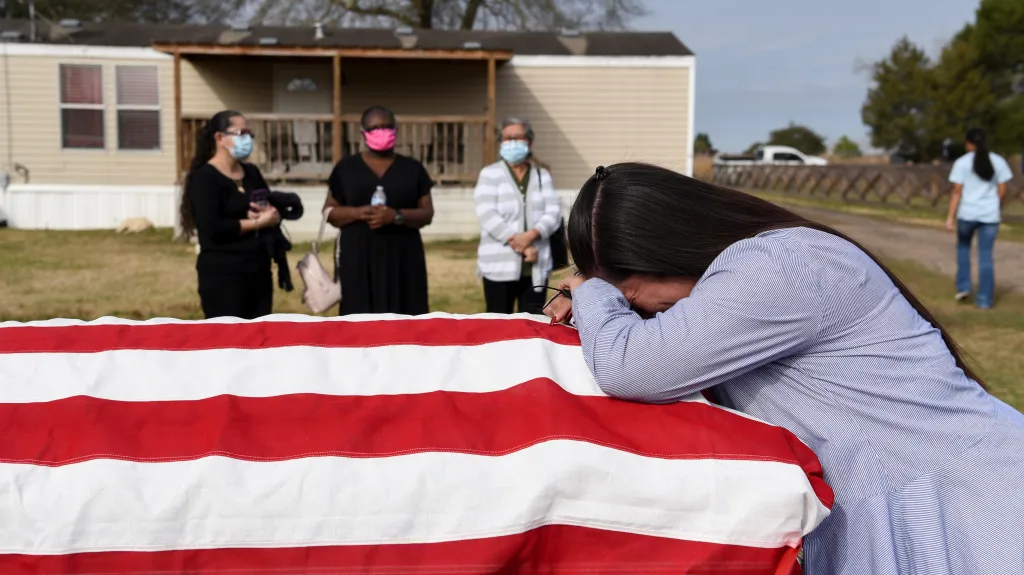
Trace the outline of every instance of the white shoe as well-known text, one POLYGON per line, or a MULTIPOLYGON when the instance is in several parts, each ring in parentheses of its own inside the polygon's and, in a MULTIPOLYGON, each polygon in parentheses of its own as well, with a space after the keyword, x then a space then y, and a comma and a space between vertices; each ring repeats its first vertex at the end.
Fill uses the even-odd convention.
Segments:
POLYGON ((955 296, 955 300, 959 302, 961 302, 965 300, 970 296, 970 292, 958 292, 955 296))

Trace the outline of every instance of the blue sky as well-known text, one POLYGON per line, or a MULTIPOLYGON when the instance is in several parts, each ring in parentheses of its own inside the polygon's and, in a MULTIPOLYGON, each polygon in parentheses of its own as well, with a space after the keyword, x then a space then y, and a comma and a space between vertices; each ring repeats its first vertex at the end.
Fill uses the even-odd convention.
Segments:
POLYGON ((857 67, 884 57, 898 38, 905 34, 934 55, 967 22, 972 19, 979 0, 861 0, 856 3, 836 0, 645 0, 651 14, 635 22, 636 29, 673 31, 697 56, 697 132, 708 132, 717 148, 730 152, 742 151, 749 143, 766 138, 769 131, 793 121, 804 124, 828 137, 829 146, 844 133, 865 146, 869 140, 860 118, 860 111, 869 83, 869 75, 857 67))

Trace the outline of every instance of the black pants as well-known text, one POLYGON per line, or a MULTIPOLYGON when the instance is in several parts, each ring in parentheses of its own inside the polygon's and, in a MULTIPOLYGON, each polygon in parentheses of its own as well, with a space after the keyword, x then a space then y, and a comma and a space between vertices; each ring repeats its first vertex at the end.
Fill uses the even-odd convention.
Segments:
POLYGON ((252 273, 232 273, 198 272, 198 287, 202 308, 206 318, 225 317, 236 317, 244 319, 254 319, 271 313, 274 287, 270 267, 264 270, 252 273))
POLYGON ((486 305, 486 312, 493 313, 510 314, 514 313, 517 301, 519 313, 527 313, 540 314, 545 302, 546 290, 539 292, 534 292, 531 277, 522 277, 518 281, 502 282, 495 282, 487 279, 483 279, 486 305))

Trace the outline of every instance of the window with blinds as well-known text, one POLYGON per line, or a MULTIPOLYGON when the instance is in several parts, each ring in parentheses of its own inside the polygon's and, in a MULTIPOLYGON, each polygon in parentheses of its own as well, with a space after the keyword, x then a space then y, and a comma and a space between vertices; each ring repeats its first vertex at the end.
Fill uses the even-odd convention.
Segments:
POLYGON ((102 67, 97 65, 61 65, 60 66, 60 103, 62 148, 76 148, 101 149, 105 147, 104 110, 102 78, 102 67))
POLYGON ((116 66, 118 144, 120 150, 160 150, 160 109, 158 68, 154 66, 116 66))

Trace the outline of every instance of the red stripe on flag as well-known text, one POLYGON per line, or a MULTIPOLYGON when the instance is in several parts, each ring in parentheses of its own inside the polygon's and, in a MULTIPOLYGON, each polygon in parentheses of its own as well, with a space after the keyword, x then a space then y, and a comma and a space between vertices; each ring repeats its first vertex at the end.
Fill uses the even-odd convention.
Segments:
POLYGON ((482 539, 423 544, 366 545, 293 548, 254 548, 137 552, 101 552, 54 556, 0 555, 0 573, 7 575, 70 575, 241 574, 298 574, 461 575, 503 573, 532 574, 572 573, 600 575, 649 573, 654 574, 774 574, 787 548, 768 549, 686 541, 579 527, 558 525, 538 528, 523 534, 482 539))
POLYGON ((127 349, 178 351, 217 349, 250 349, 301 346, 349 348, 401 345, 444 346, 470 346, 511 340, 544 339, 558 344, 579 346, 580 342, 576 329, 529 320, 453 319, 440 318, 413 320, 295 322, 201 323, 138 325, 89 325, 54 327, 20 326, 0 329, 0 353, 89 353, 127 349))
POLYGON ((686 402, 664 405, 647 405, 608 398, 571 395, 550 379, 538 379, 501 391, 485 393, 445 392, 372 396, 337 396, 297 394, 268 397, 219 396, 191 401, 127 402, 80 396, 44 403, 0 404, 1 462, 57 466, 93 459, 117 459, 154 462, 184 460, 212 456, 261 461, 327 456, 354 457, 384 457, 428 451, 449 451, 498 457, 547 440, 566 439, 590 442, 650 457, 669 458, 767 460, 801 465, 824 504, 831 507, 832 493, 821 479, 821 467, 813 453, 788 431, 702 403, 686 402))

